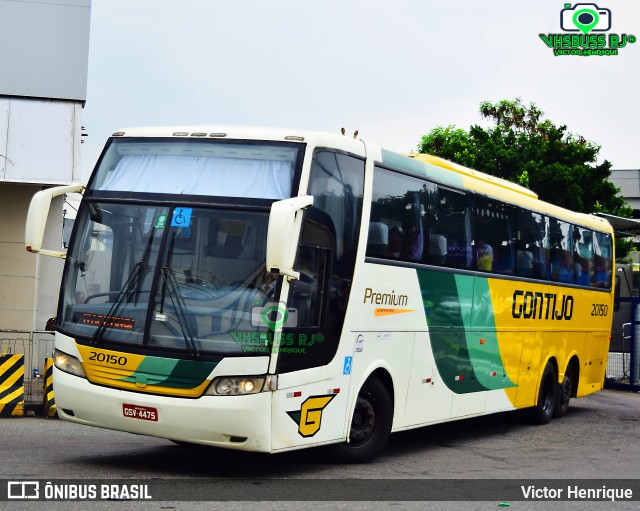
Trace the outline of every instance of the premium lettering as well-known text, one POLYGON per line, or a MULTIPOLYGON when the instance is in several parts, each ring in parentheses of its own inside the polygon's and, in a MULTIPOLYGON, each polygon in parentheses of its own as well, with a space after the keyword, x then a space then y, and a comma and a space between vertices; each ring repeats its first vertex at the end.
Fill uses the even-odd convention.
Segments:
POLYGON ((376 292, 371 288, 365 288, 363 303, 368 303, 378 305, 406 306, 408 302, 408 295, 395 294, 394 290, 389 293, 382 293, 376 292))

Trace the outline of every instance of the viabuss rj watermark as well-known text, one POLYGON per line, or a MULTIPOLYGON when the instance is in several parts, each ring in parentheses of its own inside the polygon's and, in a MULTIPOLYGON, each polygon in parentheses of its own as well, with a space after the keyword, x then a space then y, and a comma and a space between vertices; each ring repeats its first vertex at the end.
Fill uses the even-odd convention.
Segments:
POLYGON ((560 28, 564 33, 539 34, 540 39, 549 47, 553 49, 555 56, 618 56, 620 49, 636 43, 637 39, 635 35, 626 33, 618 34, 612 33, 604 34, 612 28, 612 14, 609 9, 590 3, 579 3, 575 4, 565 3, 563 8, 560 12, 560 28))
POLYGON ((269 302, 263 305, 253 306, 251 312, 251 324, 257 329, 253 331, 230 331, 229 334, 235 342, 241 345, 244 352, 269 354, 275 349, 280 353, 306 354, 308 349, 324 341, 324 334, 317 332, 312 333, 296 332, 280 332, 281 327, 290 329, 298 327, 298 309, 289 307, 283 303, 269 302))
POLYGON ((287 308, 284 304, 275 302, 269 302, 262 306, 256 306, 251 309, 251 322, 252 326, 260 327, 264 325, 273 330, 283 327, 296 327, 298 323, 298 312, 296 308, 287 308))

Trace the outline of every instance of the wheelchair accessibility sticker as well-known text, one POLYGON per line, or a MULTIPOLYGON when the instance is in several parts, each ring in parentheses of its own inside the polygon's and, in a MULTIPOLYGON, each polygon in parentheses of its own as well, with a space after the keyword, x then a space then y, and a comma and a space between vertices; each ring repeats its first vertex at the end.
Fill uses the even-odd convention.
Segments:
POLYGON ((302 403, 300 410, 289 411, 285 412, 299 425, 298 432, 302 437, 312 437, 318 432, 321 426, 322 414, 323 409, 336 397, 335 393, 330 395, 312 396, 302 403))
POLYGON ((187 227, 190 225, 193 208, 178 207, 174 210, 172 219, 171 223, 171 227, 187 227))
POLYGON ((347 375, 351 374, 353 359, 353 357, 349 356, 344 357, 343 375, 347 375))

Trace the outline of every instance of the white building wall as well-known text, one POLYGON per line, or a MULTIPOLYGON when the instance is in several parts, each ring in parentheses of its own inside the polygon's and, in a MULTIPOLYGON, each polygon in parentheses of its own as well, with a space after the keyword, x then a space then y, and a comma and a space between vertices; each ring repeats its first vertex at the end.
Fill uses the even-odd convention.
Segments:
MULTIPOLYGON (((0 330, 28 332, 0 332, 0 348, 33 355, 26 362, 25 387, 28 401, 33 390, 42 391, 40 380, 31 377, 31 368, 43 367, 44 357, 50 355, 51 335, 35 334, 33 344, 24 341, 32 338, 30 331, 43 330, 48 319, 56 315, 63 260, 26 253, 24 242, 25 225, 31 197, 44 187, 80 181, 80 154, 82 109, 86 96, 91 0, 48 0, 30 1, 0 0, 0 147, 0 330)), ((44 246, 51 249, 62 249, 63 196, 52 201, 44 246)))
MULTIPOLYGON (((48 319, 56 314, 63 261, 26 252, 24 242, 26 217, 32 196, 44 187, 77 182, 80 175, 81 105, 80 101, 53 100, 0 96, 0 330, 43 330, 48 319)), ((64 197, 55 199, 51 208, 44 246, 51 249, 62 249, 62 230, 64 197)))
POLYGON ((6 96, 0 96, 0 181, 11 182, 51 184, 68 184, 79 180, 79 171, 82 104, 77 101, 29 99, 6 96))
MULTIPOLYGON (((26 216, 32 196, 42 188, 36 185, 14 184, 0 183, 0 265, 0 330, 43 330, 49 318, 55 316, 63 261, 28 253, 25 248, 24 237, 26 216)), ((61 230, 62 208, 63 198, 53 204, 47 235, 47 246, 60 247, 62 235, 61 230)), ((0 334, 4 337, 11 337, 4 334, 0 334)))

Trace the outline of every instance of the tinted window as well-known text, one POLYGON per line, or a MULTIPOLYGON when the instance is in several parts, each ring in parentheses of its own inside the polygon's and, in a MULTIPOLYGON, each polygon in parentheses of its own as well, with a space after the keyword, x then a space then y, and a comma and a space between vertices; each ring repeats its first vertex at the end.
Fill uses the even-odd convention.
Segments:
POLYGON ((571 224, 552 218, 550 220, 550 258, 551 280, 556 282, 569 283, 573 283, 573 268, 572 231, 571 224))
POLYGON ((283 332, 286 342, 292 341, 297 350, 284 350, 279 353, 277 370, 283 373, 327 364, 332 360, 337 350, 350 292, 360 231, 365 164, 363 160, 346 154, 319 149, 314 156, 308 190, 314 197, 314 206, 306 210, 295 267, 301 274, 300 280, 292 283, 289 297, 288 314, 296 320, 284 325, 283 332))
POLYGON ((473 268, 472 235, 472 211, 470 205, 470 197, 461 192, 438 186, 432 196, 433 202, 429 211, 430 229, 430 255, 434 263, 456 268, 473 268))
POLYGON ((425 243, 427 198, 426 189, 427 184, 422 180, 382 169, 376 168, 373 186, 373 197, 367 245, 367 256, 382 257, 412 261, 426 261, 425 243))
POLYGON ((593 235, 591 230, 575 226, 573 229, 573 248, 574 252, 573 257, 574 281, 576 284, 588 286, 592 280, 593 268, 593 248, 592 239, 593 235))
POLYGON ((549 279, 549 227, 548 218, 543 215, 525 210, 519 209, 516 217, 517 231, 516 253, 517 273, 519 276, 545 279, 549 279))
POLYGON ((592 286, 609 288, 611 286, 612 250, 612 239, 610 235, 602 233, 595 232, 593 238, 594 264, 594 272, 591 284, 592 286))
POLYGON ((373 192, 367 242, 366 256, 394 260, 411 261, 454 268, 464 269, 586 286, 611 287, 612 243, 611 236, 508 204, 493 198, 467 193, 376 166, 374 175, 373 192))
POLYGON ((339 263, 347 265, 353 270, 360 229, 360 223, 364 182, 364 161, 341 153, 326 151, 318 151, 315 155, 309 185, 309 194, 314 195, 314 207, 325 212, 331 217, 336 234, 336 256, 339 263))
POLYGON ((514 247, 515 232, 514 223, 513 208, 499 201, 486 198, 477 198, 475 205, 475 224, 473 248, 473 253, 476 269, 480 271, 491 271, 504 274, 514 274, 516 266, 514 247))

